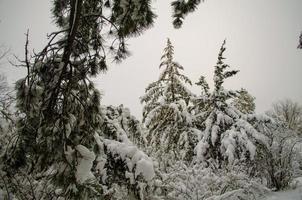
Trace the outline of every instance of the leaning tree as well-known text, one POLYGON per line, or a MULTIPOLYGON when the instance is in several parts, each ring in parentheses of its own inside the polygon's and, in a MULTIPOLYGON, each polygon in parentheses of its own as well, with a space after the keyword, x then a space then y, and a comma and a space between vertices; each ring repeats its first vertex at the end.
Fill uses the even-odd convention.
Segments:
POLYGON ((150 0, 142 0, 134 2, 127 0, 109 0, 105 1, 89 0, 54 0, 52 11, 54 20, 59 30, 50 34, 48 42, 44 49, 30 58, 28 51, 28 36, 26 43, 25 60, 23 64, 27 69, 27 76, 16 83, 17 96, 17 107, 21 113, 18 122, 18 139, 12 143, 11 151, 7 153, 5 160, 9 167, 5 169, 9 176, 22 167, 26 166, 26 173, 50 177, 54 186, 61 189, 66 198, 79 198, 98 196, 100 192, 96 189, 90 189, 99 184, 91 181, 87 186, 82 184, 93 177, 91 170, 95 156, 94 151, 96 137, 95 133, 100 129, 104 118, 100 111, 100 95, 90 78, 107 69, 107 60, 120 61, 128 55, 125 40, 129 37, 137 35, 152 25, 155 16, 151 9, 150 0))

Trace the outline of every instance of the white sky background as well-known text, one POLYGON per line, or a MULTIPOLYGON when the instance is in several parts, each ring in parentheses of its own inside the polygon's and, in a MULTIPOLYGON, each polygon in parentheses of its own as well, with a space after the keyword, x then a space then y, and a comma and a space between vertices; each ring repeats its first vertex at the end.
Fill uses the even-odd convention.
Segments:
MULTIPOLYGON (((95 81, 98 87, 104 94, 102 104, 111 105, 125 104, 135 116, 141 117, 141 106, 139 100, 148 84, 158 79, 160 59, 168 36, 175 47, 175 58, 185 69, 184 73, 195 83, 201 74, 205 76, 212 87, 213 67, 216 62, 220 46, 225 38, 227 39, 226 63, 231 65, 233 69, 241 70, 238 75, 228 80, 224 86, 229 89, 235 89, 246 88, 256 99, 256 111, 261 112, 268 110, 272 102, 285 98, 289 98, 302 103, 302 50, 297 49, 299 35, 302 30, 302 0, 207 0, 199 5, 198 10, 187 17, 181 29, 175 30, 172 25, 170 1, 166 0, 158 0, 153 3, 154 10, 158 16, 154 27, 146 31, 143 35, 129 40, 128 44, 132 55, 119 65, 112 63, 107 74, 100 74, 95 81)), ((46 34, 50 33, 56 29, 51 23, 50 8, 51 1, 45 0, 0 0, 0 44, 10 48, 11 52, 22 58, 24 51, 25 38, 24 34, 29 27, 30 31, 30 47, 37 51, 41 50, 46 42, 46 34)), ((23 69, 11 67, 7 62, 2 61, 0 70, 8 76, 8 80, 12 83, 25 74, 23 69)), ((195 86, 191 89, 198 94, 199 90, 195 86)))

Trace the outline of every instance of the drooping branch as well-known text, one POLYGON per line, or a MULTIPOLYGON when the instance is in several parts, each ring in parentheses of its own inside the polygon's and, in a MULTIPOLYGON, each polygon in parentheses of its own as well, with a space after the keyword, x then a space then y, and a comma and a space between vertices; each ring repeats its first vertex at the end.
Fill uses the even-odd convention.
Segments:
POLYGON ((51 109, 54 105, 59 92, 60 85, 62 81, 63 76, 66 72, 67 65, 69 64, 73 46, 78 28, 81 15, 82 3, 84 2, 81 0, 74 0, 72 1, 71 2, 71 11, 69 23, 69 32, 67 40, 67 43, 64 49, 64 51, 62 59, 61 64, 63 64, 62 72, 58 81, 55 88, 56 91, 52 93, 51 97, 49 98, 51 99, 48 105, 48 109, 49 111, 53 110, 51 109))
MULTIPOLYGON (((174 21, 173 19, 173 24, 175 28, 179 28, 182 26, 185 16, 192 12, 193 12, 198 8, 196 7, 200 4, 201 0, 187 0, 188 1, 180 0, 176 0, 171 3, 171 4, 173 11, 173 15, 174 21)), ((202 0, 203 1, 205 0, 202 0)))
POLYGON ((297 48, 302 49, 302 31, 299 38, 299 44, 297 48))

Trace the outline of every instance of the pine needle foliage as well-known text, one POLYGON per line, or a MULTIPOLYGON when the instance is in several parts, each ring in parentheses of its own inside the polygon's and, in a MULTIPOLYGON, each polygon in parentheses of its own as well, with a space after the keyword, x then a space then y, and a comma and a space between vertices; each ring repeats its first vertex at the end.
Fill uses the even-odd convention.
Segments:
MULTIPOLYGON (((175 28, 179 28, 182 26, 185 16, 190 13, 195 11, 196 10, 198 5, 201 3, 201 0, 174 0, 171 4, 173 11, 173 15, 174 21, 173 19, 173 24, 175 28)), ((203 1, 205 0, 202 0, 203 1)))
POLYGON ((299 43, 297 48, 302 49, 302 31, 299 38, 299 43))

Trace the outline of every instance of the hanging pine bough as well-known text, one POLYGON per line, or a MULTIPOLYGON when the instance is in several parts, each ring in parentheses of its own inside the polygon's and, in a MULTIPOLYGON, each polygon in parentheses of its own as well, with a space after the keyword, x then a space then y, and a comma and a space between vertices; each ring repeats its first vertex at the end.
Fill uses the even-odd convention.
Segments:
POLYGON ((106 60, 111 59, 119 62, 129 54, 124 40, 128 37, 140 34, 144 30, 150 27, 153 23, 154 15, 150 7, 150 0, 144 0, 132 2, 131 0, 109 0, 105 1, 89 0, 55 0, 52 11, 56 23, 60 30, 49 35, 49 42, 41 52, 34 55, 33 60, 29 59, 26 46, 26 55, 25 64, 28 70, 27 77, 18 81, 16 85, 17 93, 17 106, 21 113, 18 123, 18 132, 19 138, 17 143, 12 149, 12 155, 5 161, 12 167, 10 173, 27 166, 27 173, 33 175, 48 176, 51 169, 51 180, 55 187, 60 189, 66 198, 76 198, 80 199, 93 198, 100 195, 100 190, 90 188, 98 188, 99 182, 91 171, 96 156, 94 150, 96 143, 94 134, 102 125, 104 116, 100 115, 100 95, 90 78, 107 69, 106 60))
MULTIPOLYGON (((200 0, 176 0, 171 3, 171 4, 173 11, 173 15, 172 15, 174 19, 173 22, 173 24, 175 28, 179 28, 182 26, 185 16, 192 12, 194 12, 197 8, 198 4, 202 1, 200 0)), ((203 1, 205 0, 201 0, 203 1)))
POLYGON ((299 44, 297 48, 302 49, 302 31, 299 38, 299 44))

